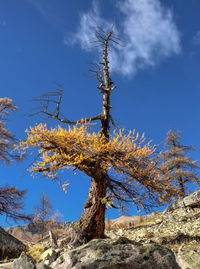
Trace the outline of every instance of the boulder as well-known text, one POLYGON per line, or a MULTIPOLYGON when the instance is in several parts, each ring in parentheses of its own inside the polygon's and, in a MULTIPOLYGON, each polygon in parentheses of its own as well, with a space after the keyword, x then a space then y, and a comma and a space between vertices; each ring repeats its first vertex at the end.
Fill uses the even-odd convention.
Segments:
POLYGON ((6 258, 10 259, 11 258, 15 258, 19 257, 19 256, 22 252, 26 250, 26 246, 20 241, 8 233, 2 228, 0 226, 0 255, 1 259, 6 258))
POLYGON ((200 190, 196 190, 195 192, 190 195, 186 196, 183 200, 185 206, 188 207, 194 208, 195 207, 200 207, 200 190))
POLYGON ((200 269, 200 244, 194 241, 191 243, 180 247, 176 256, 176 260, 179 265, 181 268, 182 269, 200 269))
POLYGON ((95 239, 84 245, 75 249, 65 251, 55 262, 51 264, 51 267, 55 269, 98 269, 98 268, 105 269, 144 269, 180 269, 176 262, 175 257, 172 251, 164 247, 160 246, 156 244, 143 244, 137 243, 128 239, 124 237, 112 239, 95 239))
POLYGON ((12 265, 11 269, 36 269, 36 265, 35 261, 31 256, 26 254, 23 251, 19 258, 14 261, 12 265))
POLYGON ((196 208, 200 208, 200 189, 197 189, 196 191, 189 195, 183 198, 180 198, 173 203, 168 206, 163 212, 163 214, 165 214, 169 212, 172 212, 176 210, 184 209, 188 210, 186 209, 196 208))

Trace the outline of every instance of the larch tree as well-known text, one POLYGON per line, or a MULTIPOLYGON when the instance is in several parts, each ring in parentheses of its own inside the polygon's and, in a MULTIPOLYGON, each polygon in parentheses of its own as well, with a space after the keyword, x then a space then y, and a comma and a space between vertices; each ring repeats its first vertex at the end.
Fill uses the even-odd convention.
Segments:
POLYGON ((200 168, 196 161, 192 161, 187 152, 194 149, 193 146, 189 146, 183 145, 180 141, 180 131, 170 129, 168 133, 166 138, 165 145, 166 151, 162 153, 162 160, 163 162, 160 167, 164 178, 176 186, 178 190, 180 197, 183 198, 186 196, 187 190, 186 183, 195 183, 200 185, 200 178, 196 175, 196 169, 200 168))
POLYGON ((110 99, 111 93, 116 87, 111 79, 109 70, 108 51, 111 42, 117 42, 116 37, 112 30, 107 33, 100 29, 96 34, 98 41, 103 49, 102 61, 96 65, 95 74, 99 84, 97 87, 103 95, 102 111, 99 115, 75 121, 69 120, 62 116, 60 109, 62 97, 62 91, 59 92, 57 101, 52 99, 56 93, 49 94, 41 96, 38 101, 43 104, 41 110, 47 117, 56 119, 58 122, 67 124, 67 128, 58 127, 52 129, 48 129, 46 124, 40 124, 27 130, 27 139, 21 142, 17 148, 21 153, 25 153, 29 148, 36 148, 39 154, 39 158, 34 164, 30 170, 33 172, 38 172, 53 178, 59 175, 58 171, 61 169, 71 169, 76 172, 77 170, 83 172, 91 178, 91 184, 88 194, 88 198, 84 206, 82 215, 76 222, 74 226, 74 231, 71 237, 71 245, 76 246, 87 242, 95 238, 104 238, 105 220, 105 214, 106 206, 122 209, 127 202, 134 203, 138 208, 142 207, 148 209, 155 205, 159 205, 164 201, 169 201, 172 196, 176 195, 176 190, 172 188, 167 181, 159 179, 159 173, 157 167, 157 160, 154 153, 155 147, 150 145, 150 143, 144 143, 144 137, 139 137, 133 132, 126 133, 122 130, 110 132, 111 125, 113 122, 110 112, 111 106, 110 99), (100 125, 100 131, 96 133, 89 126, 95 121, 99 121, 100 125), (49 110, 50 106, 55 104, 54 110, 49 110))
MULTIPOLYGON (((15 221, 20 220, 30 220, 30 216, 28 216, 23 212, 24 204, 23 200, 26 192, 25 190, 19 190, 14 186, 8 186, 10 185, 2 186, 0 184, 0 215, 6 215, 6 217, 14 219, 15 221)), ((16 107, 13 104, 11 99, 7 98, 0 98, 0 160, 1 162, 5 161, 8 165, 12 159, 16 159, 18 157, 10 152, 13 148, 13 143, 15 142, 15 138, 5 126, 5 117, 9 115, 9 111, 15 111, 16 107)))
POLYGON ((33 221, 33 223, 39 224, 41 235, 42 233, 42 238, 44 234, 48 225, 50 221, 50 219, 52 212, 52 206, 49 199, 45 193, 43 192, 40 197, 40 201, 38 205, 34 208, 33 221))
POLYGON ((6 215, 7 218, 10 218, 14 220, 15 221, 23 220, 24 221, 29 221, 31 220, 31 216, 29 216, 23 212, 24 204, 23 200, 26 193, 26 190, 18 190, 15 186, 11 186, 8 185, 4 186, 0 186, 0 215, 6 215))
POLYGON ((11 134, 10 131, 5 128, 5 117, 9 115, 9 111, 14 111, 17 109, 16 106, 14 106, 11 99, 9 98, 0 98, 0 160, 2 161, 6 161, 7 163, 11 162, 11 160, 13 157, 13 155, 11 155, 10 150, 13 149, 13 143, 15 142, 15 138, 14 135, 11 134))

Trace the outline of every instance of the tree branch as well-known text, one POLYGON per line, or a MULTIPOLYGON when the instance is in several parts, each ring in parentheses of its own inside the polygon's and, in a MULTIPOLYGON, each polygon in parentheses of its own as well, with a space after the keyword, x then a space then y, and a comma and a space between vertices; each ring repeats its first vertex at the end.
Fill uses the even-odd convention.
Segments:
POLYGON ((40 104, 39 110, 34 113, 30 114, 29 115, 29 116, 33 116, 41 113, 46 115, 48 117, 46 118, 51 118, 63 123, 75 125, 78 124, 91 122, 92 121, 101 120, 101 114, 98 115, 93 117, 89 117, 84 119, 81 119, 76 121, 72 121, 68 119, 67 119, 63 116, 62 115, 60 111, 60 107, 62 99, 62 94, 63 90, 62 89, 56 92, 45 94, 33 100, 41 103, 40 104), (56 100, 52 98, 57 97, 58 99, 56 100), (50 106, 53 105, 53 107, 51 110, 50 106))

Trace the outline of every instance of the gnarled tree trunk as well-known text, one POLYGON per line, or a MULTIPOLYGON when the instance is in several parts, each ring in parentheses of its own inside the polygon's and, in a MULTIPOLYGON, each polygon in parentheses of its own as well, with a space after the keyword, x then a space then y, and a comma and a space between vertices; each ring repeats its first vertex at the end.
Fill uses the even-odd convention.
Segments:
POLYGON ((91 183, 88 195, 88 198, 84 206, 82 216, 74 223, 74 230, 71 239, 70 245, 75 247, 88 242, 93 239, 101 238, 105 238, 104 232, 105 226, 105 213, 106 205, 102 202, 102 198, 106 196, 106 183, 102 172, 97 170, 95 177, 91 178, 91 183))

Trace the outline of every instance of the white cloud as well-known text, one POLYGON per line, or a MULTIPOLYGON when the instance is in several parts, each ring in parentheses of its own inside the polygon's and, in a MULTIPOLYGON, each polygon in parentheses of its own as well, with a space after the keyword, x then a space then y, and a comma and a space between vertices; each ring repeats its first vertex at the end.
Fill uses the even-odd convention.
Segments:
POLYGON ((200 44, 200 31, 198 31, 193 38, 193 44, 197 46, 199 46, 200 44))
MULTIPOLYGON (((162 59, 170 56, 179 53, 181 49, 180 44, 180 35, 173 19, 173 15, 171 10, 162 6, 159 0, 128 0, 120 1, 118 0, 116 6, 121 14, 120 28, 115 30, 120 37, 124 42, 124 46, 113 46, 109 55, 111 67, 113 72, 120 73, 124 75, 133 76, 139 69, 143 69, 149 66, 153 66, 160 62, 162 59)), ((108 21, 101 17, 98 1, 94 1, 91 9, 86 13, 82 13, 80 17, 80 23, 78 31, 73 36, 71 40, 74 43, 79 43, 83 49, 87 50, 92 48, 91 40, 94 40, 94 34, 96 25, 102 26, 105 30, 109 29, 111 22, 108 21)), ((65 43, 69 44, 69 40, 65 40, 65 43)))
POLYGON ((100 9, 99 4, 97 0, 92 1, 92 8, 86 13, 84 13, 80 14, 80 25, 78 31, 74 34, 71 36, 69 38, 67 34, 64 40, 65 44, 70 44, 79 43, 83 49, 88 50, 92 49, 95 46, 91 43, 96 40, 95 33, 97 26, 103 26, 106 32, 110 27, 111 23, 107 21, 100 16, 100 9))

